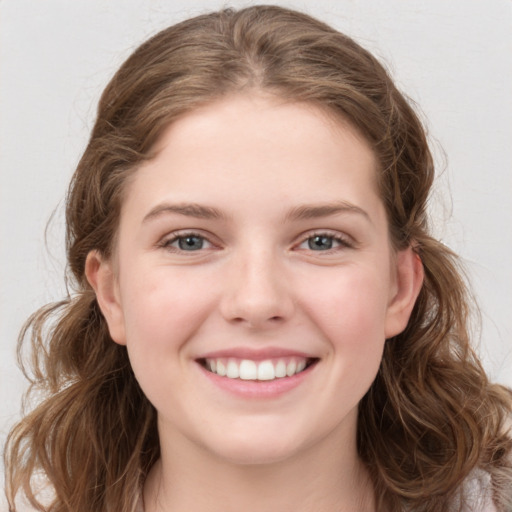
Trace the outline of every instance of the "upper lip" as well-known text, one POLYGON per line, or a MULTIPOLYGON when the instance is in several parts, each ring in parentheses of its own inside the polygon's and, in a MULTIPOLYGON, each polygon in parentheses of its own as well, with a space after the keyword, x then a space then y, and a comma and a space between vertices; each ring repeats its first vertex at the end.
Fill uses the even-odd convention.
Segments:
POLYGON ((207 359, 226 358, 247 359, 257 361, 262 360, 289 357, 312 358, 316 358, 317 356, 303 352, 279 347, 269 347, 256 349, 245 347, 234 347, 208 352, 200 355, 197 359, 207 359))

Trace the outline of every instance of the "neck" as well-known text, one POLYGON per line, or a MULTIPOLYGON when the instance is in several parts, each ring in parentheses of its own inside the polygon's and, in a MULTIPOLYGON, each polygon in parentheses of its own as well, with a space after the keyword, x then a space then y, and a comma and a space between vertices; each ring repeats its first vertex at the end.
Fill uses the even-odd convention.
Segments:
POLYGON ((172 444, 173 448, 162 442, 162 457, 155 465, 147 479, 144 491, 145 512, 230 512, 234 511, 255 512, 270 510, 301 512, 374 512, 375 506, 373 489, 366 469, 357 456, 355 448, 355 439, 351 442, 344 441, 320 443, 284 460, 265 464, 239 464, 228 461, 185 442, 172 444))

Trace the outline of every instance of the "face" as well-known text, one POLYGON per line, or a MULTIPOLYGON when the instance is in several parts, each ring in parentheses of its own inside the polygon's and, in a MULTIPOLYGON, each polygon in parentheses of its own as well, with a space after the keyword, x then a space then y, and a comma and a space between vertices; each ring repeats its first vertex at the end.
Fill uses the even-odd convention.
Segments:
POLYGON ((88 276, 95 289, 114 341, 127 346, 133 370, 145 394, 157 409, 160 436, 172 442, 202 449, 206 453, 240 463, 272 462, 292 457, 316 445, 346 438, 355 445, 357 406, 377 374, 386 338, 399 333, 405 326, 419 287, 419 267, 411 250, 394 253, 390 245, 385 211, 376 186, 376 161, 366 142, 348 125, 334 120, 311 105, 286 103, 261 95, 229 97, 189 114, 170 126, 158 144, 158 155, 135 172, 122 207, 117 245, 112 262, 92 253, 88 261, 88 276))

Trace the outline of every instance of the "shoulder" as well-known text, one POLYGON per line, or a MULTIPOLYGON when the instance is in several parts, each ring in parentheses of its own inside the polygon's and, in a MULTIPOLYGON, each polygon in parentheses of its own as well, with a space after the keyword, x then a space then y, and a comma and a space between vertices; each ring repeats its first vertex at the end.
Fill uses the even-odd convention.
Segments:
MULTIPOLYGON (((469 512, 498 512, 498 510, 493 503, 492 494, 492 488, 490 475, 486 472, 481 470, 475 470, 464 483, 461 489, 461 493, 464 497, 465 507, 463 510, 467 510, 469 512)), ((460 502, 458 500, 456 504, 460 506, 460 502)), ((458 510, 457 506, 454 510, 458 510)))

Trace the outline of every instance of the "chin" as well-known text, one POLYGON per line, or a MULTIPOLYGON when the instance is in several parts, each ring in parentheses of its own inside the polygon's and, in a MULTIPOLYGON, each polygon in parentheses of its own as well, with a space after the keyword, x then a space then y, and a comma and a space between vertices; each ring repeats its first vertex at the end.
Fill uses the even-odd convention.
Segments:
POLYGON ((228 449, 222 451, 216 450, 216 455, 228 463, 233 465, 242 466, 266 466, 280 463, 293 457, 297 452, 297 450, 287 449, 283 447, 263 446, 254 443, 250 446, 246 445, 232 446, 228 449))
POLYGON ((228 439, 208 440, 209 451, 230 464, 239 465, 263 465, 276 464, 295 457, 299 453, 306 448, 307 444, 298 440, 289 432, 274 428, 274 429, 255 432, 254 429, 240 430, 230 430, 228 439))

